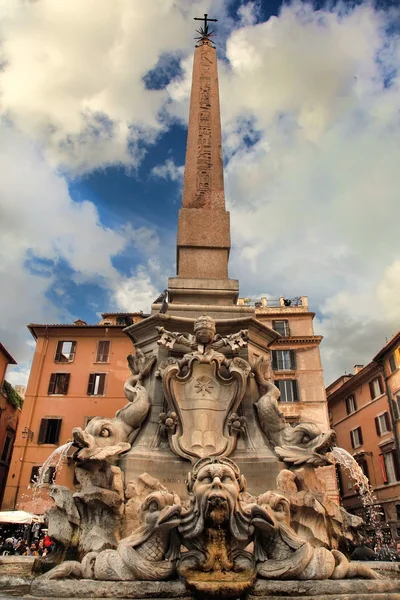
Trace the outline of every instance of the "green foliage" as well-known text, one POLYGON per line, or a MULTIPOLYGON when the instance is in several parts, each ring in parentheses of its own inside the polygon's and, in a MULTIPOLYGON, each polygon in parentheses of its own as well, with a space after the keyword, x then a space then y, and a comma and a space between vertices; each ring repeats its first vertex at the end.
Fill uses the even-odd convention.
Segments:
POLYGON ((22 409, 23 403, 23 399, 14 388, 10 383, 5 380, 3 384, 3 392, 12 406, 22 409))

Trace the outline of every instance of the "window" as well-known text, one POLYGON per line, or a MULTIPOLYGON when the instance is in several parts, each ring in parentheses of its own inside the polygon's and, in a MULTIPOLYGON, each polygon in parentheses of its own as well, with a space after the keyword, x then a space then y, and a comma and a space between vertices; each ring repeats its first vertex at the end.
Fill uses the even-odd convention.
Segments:
POLYGON ((109 361, 110 341, 99 341, 98 344, 97 349, 96 362, 99 362, 106 363, 109 361))
POLYGON ((364 475, 369 479, 369 472, 368 465, 365 459, 358 462, 358 463, 364 475))
POLYGON ((386 433, 392 431, 391 423, 389 414, 390 413, 386 412, 377 416, 375 419, 375 423, 377 434, 377 435, 381 436, 386 433))
MULTIPOLYGON (((43 483, 48 483, 52 484, 55 482, 56 474, 56 468, 54 467, 48 467, 44 475, 43 479, 43 483)), ((33 466, 32 469, 30 478, 30 482, 32 483, 36 483, 39 479, 40 474, 41 466, 33 466)))
POLYGON ((393 354, 389 356, 389 364, 390 372, 393 373, 396 369, 397 368, 395 356, 394 354, 393 354))
POLYGON ((351 444, 352 448, 356 448, 362 445, 363 443, 362 432, 361 427, 357 427, 356 429, 350 431, 351 444))
POLYGON ((276 350, 272 352, 272 370, 296 370, 296 365, 295 352, 292 350, 276 350))
POLYGON ((272 324, 274 330, 280 334, 280 335, 285 336, 285 337, 290 335, 289 324, 290 323, 286 320, 274 320, 272 324))
POLYGON ((400 419, 400 394, 397 394, 394 400, 394 413, 397 419, 400 419))
POLYGON ((57 346, 55 357, 55 362, 71 362, 74 360, 76 349, 76 341, 58 341, 57 346))
POLYGON ((133 320, 130 316, 126 315, 127 316, 118 316, 116 319, 116 323, 117 325, 128 326, 132 324, 133 324, 133 320))
POLYGON ((371 399, 375 399, 383 393, 383 388, 381 379, 379 377, 374 379, 369 383, 370 388, 371 398, 371 399))
POLYGON ((14 433, 10 432, 7 432, 5 438, 3 447, 0 458, 1 461, 6 463, 7 464, 9 463, 11 456, 12 449, 14 438, 14 433))
POLYGON ((66 395, 68 391, 70 377, 70 373, 52 373, 50 379, 48 390, 48 395, 66 395))
POLYGON ((384 468, 384 481, 389 484, 394 483, 399 480, 399 478, 397 470, 397 466, 395 458, 394 451, 383 454, 384 468))
POLYGON ((104 373, 92 373, 89 377, 88 387, 87 392, 88 395, 95 395, 95 396, 104 394, 106 374, 104 373))
POLYGON ((347 413, 348 415, 356 411, 357 409, 354 396, 353 395, 346 398, 346 407, 347 413))
POLYGON ((41 421, 38 439, 38 444, 58 444, 60 432, 61 427, 62 419, 58 418, 45 418, 40 420, 41 421))
POLYGON ((400 504, 396 504, 395 506, 396 512, 396 516, 397 520, 400 520, 400 504))
POLYGON ((297 380, 292 380, 286 379, 288 380, 277 380, 273 383, 277 386, 281 393, 279 400, 281 402, 298 402, 298 397, 297 380))

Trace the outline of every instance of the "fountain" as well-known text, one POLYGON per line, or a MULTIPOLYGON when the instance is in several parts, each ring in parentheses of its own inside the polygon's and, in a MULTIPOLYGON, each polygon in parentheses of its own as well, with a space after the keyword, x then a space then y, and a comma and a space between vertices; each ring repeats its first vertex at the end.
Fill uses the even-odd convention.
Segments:
POLYGON ((210 317, 203 316, 193 321, 194 334, 173 332, 160 325, 155 329, 158 348, 168 348, 168 355, 160 360, 154 355, 140 352, 128 358, 132 374, 124 386, 129 403, 112 419, 93 418, 84 430, 73 429, 75 474, 81 488, 76 491, 56 485, 49 491, 56 505, 47 513, 49 532, 66 551, 75 550, 75 560, 65 560, 33 581, 31 594, 79 597, 113 596, 118 585, 119 595, 141 597, 156 593, 162 581, 177 586, 169 593, 182 596, 240 598, 261 586, 313 581, 316 586, 328 579, 341 580, 359 578, 372 581, 376 589, 392 590, 393 582, 378 582, 380 576, 366 565, 350 562, 340 550, 341 540, 352 538, 362 522, 328 499, 316 475, 316 467, 332 463, 332 451, 336 461, 340 451, 332 449, 333 433, 323 432, 312 422, 288 425, 278 409, 279 392, 270 379, 269 356, 250 362, 238 355, 248 344, 248 332, 244 330, 223 336, 216 334, 216 322, 210 317), (149 391, 159 381, 168 405, 158 416, 159 428, 174 453, 187 461, 186 495, 176 493, 146 473, 133 481, 127 481, 121 468, 123 459, 143 433, 142 428, 151 406, 149 391), (258 426, 283 464, 273 487, 254 497, 247 491, 245 476, 232 458, 239 436, 246 436, 247 421, 237 413, 250 385, 253 391, 258 426), (141 587, 126 588, 126 581, 141 587))
MULTIPOLYGON (((379 548, 388 548, 383 533, 380 518, 380 512, 376 504, 376 497, 367 476, 363 472, 360 466, 351 454, 342 448, 335 447, 330 451, 336 463, 340 465, 348 472, 350 476, 356 483, 368 525, 372 526, 374 533, 374 537, 376 541, 375 550, 379 548)), ((390 556, 389 550, 387 553, 390 556)))

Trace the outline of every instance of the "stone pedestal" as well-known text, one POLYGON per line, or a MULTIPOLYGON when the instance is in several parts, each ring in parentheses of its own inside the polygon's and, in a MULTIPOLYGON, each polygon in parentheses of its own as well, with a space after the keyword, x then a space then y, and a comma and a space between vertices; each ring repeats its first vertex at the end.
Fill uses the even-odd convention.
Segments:
MULTIPOLYGON (((159 414, 168 410, 161 383, 161 379, 156 376, 157 365, 144 382, 150 398, 151 408, 148 416, 130 452, 123 456, 120 465, 124 472, 126 482, 134 479, 146 472, 182 497, 186 497, 185 479, 191 467, 191 462, 176 455, 170 449, 167 438, 162 434, 159 422, 159 414)), ((230 457, 237 463, 248 482, 248 491, 256 496, 267 489, 273 489, 280 466, 278 459, 268 446, 264 436, 257 424, 253 403, 259 396, 255 380, 251 379, 240 407, 241 414, 246 417, 247 422, 246 435, 238 437, 237 446, 230 457)), ((125 333, 132 339, 136 347, 146 354, 155 353, 158 364, 169 356, 167 350, 157 344, 159 336, 155 326, 162 326, 171 331, 192 333, 195 319, 178 317, 167 313, 154 315, 125 329, 125 333)), ((224 335, 238 332, 242 329, 248 329, 248 347, 241 350, 239 356, 251 362, 255 357, 266 353, 269 344, 280 335, 250 316, 236 318, 216 320, 217 333, 224 335)), ((188 350, 177 343, 170 355, 181 358, 188 350)))
MULTIPOLYGON (((246 600, 293 600, 297 599, 310 600, 399 600, 400 594, 399 580, 356 580, 327 581, 268 581, 258 580, 250 593, 246 596, 246 600)), ((183 583, 179 581, 148 582, 144 581, 123 581, 119 582, 111 581, 75 580, 47 581, 35 580, 31 587, 31 596, 43 598, 89 598, 93 600, 100 598, 114 598, 143 600, 153 598, 192 600, 192 596, 183 583)))

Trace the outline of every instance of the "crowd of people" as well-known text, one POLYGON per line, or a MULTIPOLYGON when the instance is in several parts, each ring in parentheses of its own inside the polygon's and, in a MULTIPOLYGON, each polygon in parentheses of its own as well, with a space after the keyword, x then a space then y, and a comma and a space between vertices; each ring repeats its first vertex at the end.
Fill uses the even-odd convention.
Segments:
POLYGON ((26 539, 14 537, 9 537, 5 539, 0 539, 0 555, 4 555, 35 556, 46 556, 54 550, 55 544, 47 534, 43 537, 30 543, 26 539))

